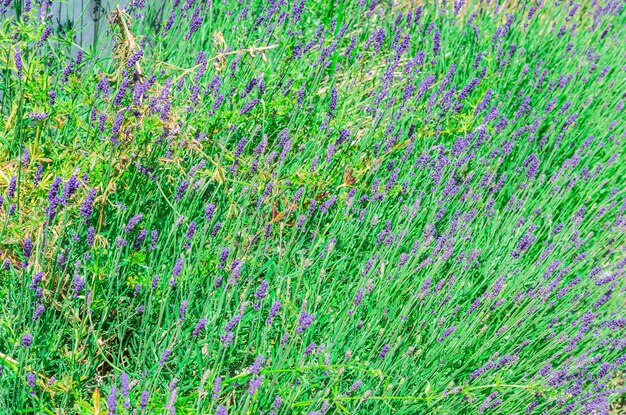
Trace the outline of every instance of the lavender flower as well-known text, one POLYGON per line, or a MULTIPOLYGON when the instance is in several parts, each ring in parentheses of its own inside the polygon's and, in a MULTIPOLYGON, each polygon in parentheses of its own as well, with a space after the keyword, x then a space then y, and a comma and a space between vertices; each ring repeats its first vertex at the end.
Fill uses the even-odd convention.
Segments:
POLYGON ((262 368, 263 363, 264 359, 263 355, 258 355, 253 364, 248 368, 249 372, 258 375, 258 374, 262 368))
POLYGON ((434 34, 433 37, 433 52, 436 57, 439 53, 441 49, 441 43, 440 39, 441 33, 440 35, 439 29, 435 28, 434 34))
POLYGON ((15 47, 14 52, 14 59, 18 78, 21 79, 23 78, 23 65, 21 49, 19 47, 15 47))
POLYGON ((121 392, 123 397, 126 398, 128 397, 130 390, 130 383, 129 379, 128 374, 127 374, 123 372, 120 376, 121 388, 121 392))
POLYGON ((196 325, 193 330, 192 335, 193 337, 197 337, 204 328, 208 322, 209 321, 205 318, 201 318, 196 325))
POLYGON ((390 344, 385 344, 382 348, 378 356, 379 356, 380 359, 384 359, 388 352, 389 352, 390 348, 390 344))
POLYGON ((263 280, 260 285, 255 294, 255 296, 258 301, 262 300, 265 296, 267 292, 268 284, 267 280, 263 280))
POLYGON ((77 299, 80 293, 83 289, 85 285, 85 281, 80 275, 76 274, 75 273, 73 280, 73 288, 74 292, 73 297, 77 299))
POLYGON ((151 231, 151 244, 150 248, 151 250, 155 250, 157 246, 158 235, 158 231, 155 229, 151 231))
POLYGON ((254 378, 250 380, 248 392, 249 395, 254 395, 258 390, 262 384, 264 376, 263 378, 262 374, 261 376, 254 377, 254 378))
POLYGON ((419 84, 418 89, 417 98, 422 98, 428 89, 433 86, 436 81, 435 77, 431 75, 429 75, 419 84))
POLYGON ((216 237, 218 233, 221 228, 222 225, 221 222, 217 222, 213 228, 211 234, 212 237, 216 237))
POLYGON ((259 100, 258 98, 254 98, 243 106, 240 111, 241 116, 242 115, 244 115, 248 112, 258 104, 259 100))
POLYGON ((179 186, 176 194, 175 199, 178 200, 182 198, 189 184, 189 181, 187 180, 183 180, 179 186))
POLYGON ((443 332, 439 338, 437 338, 437 342, 441 343, 444 339, 451 335, 456 329, 456 327, 454 326, 450 326, 443 332))
POLYGON ((29 333, 22 335, 21 340, 21 346, 24 348, 32 346, 33 340, 33 335, 29 333))
POLYGON ((87 244, 89 247, 93 246, 93 245, 95 241, 95 231, 94 227, 89 227, 87 231, 87 244))
POLYGON ((29 118, 39 121, 41 121, 49 117, 49 113, 45 112, 30 112, 28 113, 27 113, 26 117, 29 118))
POLYGON ((337 103, 338 93, 336 88, 331 89, 331 95, 329 107, 328 117, 330 118, 334 117, 337 105, 337 103))
POLYGON ((183 321, 186 313, 187 312, 188 302, 186 301, 182 301, 180 306, 179 309, 179 321, 183 321))
POLYGON ((91 189, 88 193, 86 197, 81 206, 80 211, 81 216, 83 216, 85 222, 90 218, 93 212, 93 203, 95 199, 97 193, 96 189, 91 189))
POLYGON ((299 326, 295 329, 300 333, 301 333, 313 323, 315 319, 315 315, 313 314, 309 314, 305 311, 302 311, 299 318, 298 323, 299 321, 299 326))
POLYGON ((159 365, 162 366, 164 365, 169 358, 171 354, 171 349, 166 349, 163 353, 159 361, 159 365))
POLYGON ((266 320, 266 324, 270 326, 273 322, 273 320, 281 309, 282 305, 280 301, 276 301, 270 308, 269 315, 267 319, 266 320))
POLYGON ((188 239, 192 239, 194 237, 196 230, 197 227, 195 222, 191 222, 188 227, 185 237, 188 239))
POLYGON ((12 176, 10 179, 7 191, 7 197, 9 198, 13 198, 15 195, 17 182, 17 178, 16 176, 12 176))
POLYGON ((22 164, 28 166, 26 165, 30 164, 30 154, 28 148, 24 147, 22 150, 22 156, 21 160, 22 164))
POLYGON ((118 389, 114 386, 112 386, 109 394, 106 401, 107 401, 107 405, 108 407, 109 413, 113 415, 117 413, 117 395, 118 389))
POLYGON ((206 221, 210 221, 214 215, 215 209, 216 206, 213 204, 211 203, 207 205, 204 212, 205 218, 206 221))
MULTIPOLYGON (((26 376, 26 380, 28 385, 31 389, 34 389, 36 386, 36 377, 34 373, 32 372, 28 372, 26 376)), ((31 394, 32 396, 34 393, 34 391, 32 391, 31 394)))
POLYGON ((145 410, 149 401, 150 393, 148 390, 143 390, 140 397, 140 408, 141 410, 145 410))
POLYGON ((185 35, 185 40, 190 40, 194 33, 198 31, 204 20, 204 16, 202 13, 201 8, 199 5, 194 11, 192 16, 190 25, 189 30, 185 35))
POLYGON ((43 313, 44 313, 45 309, 45 308, 42 304, 38 303, 37 303, 33 314, 32 321, 36 322, 43 313))
POLYGON ((27 262, 31 255, 33 246, 32 245, 31 239, 28 237, 26 237, 23 244, 23 254, 26 260, 25 262, 27 262))
POLYGON ((183 259, 182 257, 177 259, 172 272, 172 276, 175 278, 179 276, 183 268, 183 259))
POLYGON ((42 164, 38 164, 37 170, 33 181, 33 186, 36 188, 41 181, 43 172, 43 166, 42 164))
MULTIPOLYGON (((114 100, 114 104, 116 107, 120 107, 125 96, 128 87, 130 82, 130 80, 128 77, 124 77, 121 82, 115 97, 114 100)), ((122 112, 121 110, 120 113, 122 112)))
POLYGON ((69 199, 75 192, 78 189, 79 185, 78 179, 73 174, 63 186, 61 198, 61 202, 65 205, 68 203, 69 199))
POLYGON ((108 80, 106 76, 103 76, 99 81, 97 85, 97 91, 96 95, 100 94, 105 97, 108 97, 110 94, 109 84, 108 80))
POLYGON ((140 49, 141 50, 138 50, 130 56, 126 64, 127 68, 132 68, 139 60, 143 55, 144 51, 140 49))
POLYGON ((42 46, 44 42, 48 39, 52 32, 52 27, 48 25, 47 25, 42 32, 42 33, 38 42, 37 41, 37 46, 40 47, 42 46))

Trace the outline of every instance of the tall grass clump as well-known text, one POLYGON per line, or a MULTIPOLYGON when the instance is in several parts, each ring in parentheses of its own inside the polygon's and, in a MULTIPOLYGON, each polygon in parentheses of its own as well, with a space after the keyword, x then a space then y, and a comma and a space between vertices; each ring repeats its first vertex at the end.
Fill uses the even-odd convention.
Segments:
POLYGON ((49 1, 3 0, 0 39, 0 413, 98 414, 607 414, 625 392, 626 348, 626 219, 624 98, 626 91, 626 13, 624 0, 503 2, 487 1, 428 2, 360 0, 131 1, 110 11, 100 37, 83 49, 75 41, 83 27, 59 26, 49 1))

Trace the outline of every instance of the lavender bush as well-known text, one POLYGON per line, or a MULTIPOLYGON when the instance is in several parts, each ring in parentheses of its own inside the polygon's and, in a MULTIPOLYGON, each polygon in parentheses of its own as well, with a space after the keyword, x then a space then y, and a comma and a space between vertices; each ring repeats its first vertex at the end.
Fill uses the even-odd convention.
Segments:
POLYGON ((459 0, 418 5, 408 1, 342 0, 174 0, 164 3, 134 0, 109 12, 107 28, 88 50, 76 46, 81 27, 59 23, 50 12, 51 1, 3 0, 2 9, 0 107, 0 221, 0 406, 2 413, 215 414, 607 414, 625 392, 626 160, 623 155, 626 41, 624 0, 509 2, 459 0))

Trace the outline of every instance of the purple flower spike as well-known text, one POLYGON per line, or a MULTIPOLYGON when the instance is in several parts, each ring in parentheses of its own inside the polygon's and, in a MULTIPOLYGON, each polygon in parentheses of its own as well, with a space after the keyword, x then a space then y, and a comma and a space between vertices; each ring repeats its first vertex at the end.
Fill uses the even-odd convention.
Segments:
POLYGON ((209 321, 205 318, 201 318, 196 325, 192 333, 193 338, 194 337, 198 337, 198 336, 200 333, 205 327, 208 322, 209 321))
POLYGON ((221 385, 222 377, 218 376, 214 379, 214 380, 212 392, 212 399, 216 399, 219 397, 219 393, 221 389, 221 385))
POLYGON ((244 115, 251 110, 258 104, 259 100, 258 98, 254 98, 254 99, 247 103, 241 108, 240 113, 242 115, 244 115))
POLYGON ((159 365, 162 366, 164 365, 170 356, 171 354, 171 349, 166 349, 163 353, 159 361, 159 365))
POLYGON ((33 340, 33 335, 29 333, 27 334, 22 335, 21 342, 21 346, 24 348, 32 346, 33 340))
POLYGON ((93 212, 93 203, 95 199, 97 193, 96 189, 91 189, 87 195, 80 209, 80 213, 83 217, 86 222, 91 216, 93 212))
POLYGON ((145 410, 147 406, 147 404, 149 400, 150 395, 149 391, 145 390, 143 391, 142 391, 140 399, 140 408, 141 410, 145 410))
MULTIPOLYGON (((32 372, 28 372, 26 376, 26 379, 27 383, 31 389, 34 389, 36 386, 36 377, 34 373, 32 372)), ((34 393, 34 391, 32 391, 31 394, 32 396, 34 393)))
POLYGON ((248 391, 249 395, 254 395, 258 390, 261 386, 264 378, 262 375, 254 378, 249 382, 249 387, 248 391))
POLYGON ((13 198, 15 195, 17 183, 17 178, 16 176, 12 176, 10 179, 8 187, 7 194, 8 198, 13 198))
POLYGON ((388 352, 389 352, 390 348, 390 344, 385 344, 382 348, 379 354, 379 358, 384 359, 388 352))
POLYGON ((178 277, 180 274, 183 268, 183 258, 178 258, 174 266, 172 274, 173 277, 178 277))
POLYGON ((131 232, 136 226, 143 218, 143 214, 138 214, 130 218, 126 226, 125 227, 125 232, 131 232))
POLYGON ((111 389, 110 393, 107 398, 107 404, 109 412, 111 415, 115 415, 117 412, 117 395, 118 389, 114 386, 112 386, 111 389))
POLYGON ((14 50, 14 59, 17 72, 17 77, 20 79, 24 78, 23 77, 23 65, 21 49, 17 46, 14 50))
POLYGON ((262 368, 264 360, 264 356, 259 354, 253 363, 248 369, 251 373, 255 374, 255 375, 259 373, 262 368))
POLYGON ((206 221, 210 221, 212 218, 214 214, 216 206, 213 204, 211 203, 207 205, 205 209, 205 219, 206 221))
POLYGON ((189 185, 189 181, 187 180, 183 180, 179 186, 175 197, 176 200, 180 200, 183 196, 186 190, 189 185))
POLYGON ((304 311, 300 314, 299 321, 299 326, 295 329, 300 333, 301 333, 312 324, 315 319, 315 315, 313 314, 309 314, 305 311, 304 311))

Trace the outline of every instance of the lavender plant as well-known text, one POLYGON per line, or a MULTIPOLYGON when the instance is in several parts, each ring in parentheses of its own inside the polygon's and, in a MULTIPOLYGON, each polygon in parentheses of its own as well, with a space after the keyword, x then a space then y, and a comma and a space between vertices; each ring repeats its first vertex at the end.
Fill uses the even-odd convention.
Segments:
POLYGON ((164 3, 133 0, 110 11, 107 30, 86 50, 76 44, 79 28, 56 29, 49 1, 0 1, 1 106, 0 291, 0 407, 4 413, 213 414, 607 414, 625 392, 626 344, 625 290, 626 162, 624 155, 625 3, 620 0, 581 2, 435 2, 422 5, 361 0, 225 1, 172 0, 164 3))

